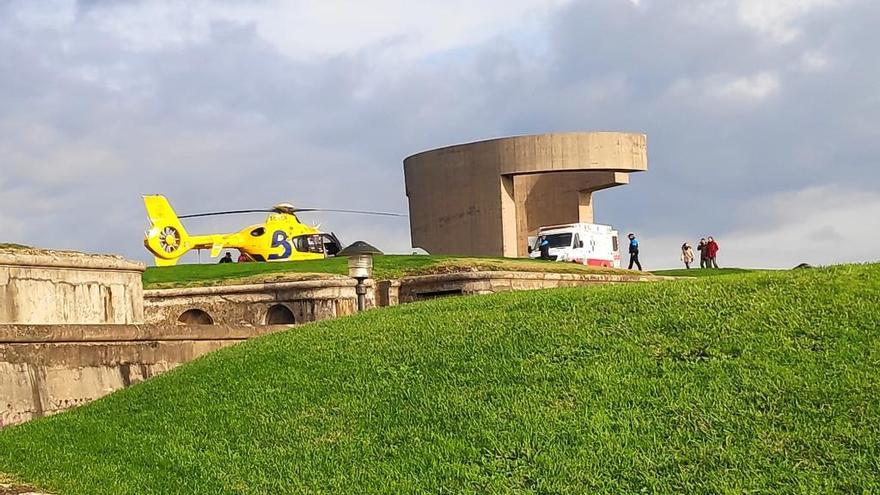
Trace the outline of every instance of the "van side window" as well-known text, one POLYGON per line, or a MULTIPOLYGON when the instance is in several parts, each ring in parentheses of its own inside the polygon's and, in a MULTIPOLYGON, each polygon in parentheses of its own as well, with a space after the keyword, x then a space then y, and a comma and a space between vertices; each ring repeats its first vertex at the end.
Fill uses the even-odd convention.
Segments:
POLYGON ((581 247, 580 243, 580 239, 578 234, 575 234, 573 240, 573 248, 577 248, 581 247))

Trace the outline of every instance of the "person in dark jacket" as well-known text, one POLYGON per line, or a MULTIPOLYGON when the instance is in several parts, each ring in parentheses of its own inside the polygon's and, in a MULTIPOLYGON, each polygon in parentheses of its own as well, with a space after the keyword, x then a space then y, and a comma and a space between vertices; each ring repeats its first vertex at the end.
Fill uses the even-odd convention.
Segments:
POLYGON ((540 259, 545 260, 550 260, 549 248, 550 242, 543 236, 539 238, 538 242, 540 255, 540 259))
POLYGON ((707 242, 705 238, 701 238, 697 248, 700 252, 700 268, 708 268, 708 260, 707 247, 706 249, 707 242))
POLYGON ((629 233, 628 237, 630 241, 629 248, 630 260, 629 265, 629 269, 632 269, 634 264, 637 266, 639 271, 642 271, 642 267, 639 260, 639 243, 636 237, 633 233, 629 233))
POLYGON ((707 254, 707 268, 719 268, 716 259, 717 253, 720 249, 719 246, 713 237, 709 236, 708 239, 705 250, 707 254))
POLYGON ((233 263, 232 255, 231 252, 226 252, 226 254, 220 259, 219 263, 222 264, 229 263, 233 263))

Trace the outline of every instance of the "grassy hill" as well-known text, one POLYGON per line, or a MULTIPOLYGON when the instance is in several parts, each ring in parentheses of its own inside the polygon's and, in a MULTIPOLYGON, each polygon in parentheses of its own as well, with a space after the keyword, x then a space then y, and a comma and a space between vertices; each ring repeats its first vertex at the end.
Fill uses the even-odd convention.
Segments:
POLYGON ((250 493, 878 493, 880 484, 880 264, 772 273, 758 273, 670 282, 499 294, 416 303, 304 326, 215 352, 169 373, 64 414, 0 431, 0 472, 67 494, 250 493))
POLYGON ((698 278, 723 276, 732 275, 740 275, 748 273, 754 273, 767 270, 736 268, 704 269, 695 268, 693 269, 676 269, 654 270, 650 272, 654 275, 661 276, 698 278))
MULTIPOLYGON (((319 260, 288 262, 213 264, 188 264, 169 267, 148 267, 143 277, 145 289, 214 285, 229 283, 253 283, 293 277, 304 274, 347 275, 347 258, 330 258, 319 260)), ((621 270, 612 270, 567 263, 522 259, 408 255, 386 255, 374 257, 374 276, 378 279, 388 279, 411 275, 423 275, 456 271, 494 271, 498 270, 521 271, 541 271, 563 273, 626 273, 621 270)))

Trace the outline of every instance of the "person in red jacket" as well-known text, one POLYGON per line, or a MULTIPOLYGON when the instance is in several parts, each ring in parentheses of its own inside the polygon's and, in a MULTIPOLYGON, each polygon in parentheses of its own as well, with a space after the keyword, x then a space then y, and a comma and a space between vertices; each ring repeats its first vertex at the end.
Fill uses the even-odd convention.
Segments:
POLYGON ((707 268, 719 268, 716 259, 717 253, 720 249, 718 244, 713 237, 709 236, 708 241, 705 247, 705 251, 707 255, 707 268))

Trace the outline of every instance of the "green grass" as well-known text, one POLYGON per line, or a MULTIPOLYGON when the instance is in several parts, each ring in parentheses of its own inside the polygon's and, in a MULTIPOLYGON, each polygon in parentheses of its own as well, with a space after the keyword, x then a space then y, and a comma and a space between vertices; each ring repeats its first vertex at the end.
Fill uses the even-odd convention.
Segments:
POLYGON ((0 431, 0 471, 64 494, 250 493, 571 493, 879 493, 880 484, 880 265, 862 265, 666 282, 500 294, 416 303, 304 326, 212 353, 176 370, 73 411, 0 431))
MULTIPOLYGON (((212 285, 227 283, 252 283, 307 274, 347 275, 347 258, 329 258, 320 260, 289 262, 213 264, 189 264, 170 267, 148 267, 143 276, 144 286, 147 289, 212 285)), ((573 264, 534 260, 494 258, 469 258, 446 256, 385 255, 374 257, 374 277, 378 279, 391 279, 409 275, 420 275, 458 271, 487 271, 494 270, 562 272, 567 273, 609 273, 609 269, 604 269, 573 264)), ((621 270, 610 270, 610 272, 626 273, 621 270)))
POLYGON ((652 274, 660 276, 685 277, 712 277, 730 275, 734 275, 757 272, 761 270, 737 268, 721 268, 719 269, 677 269, 661 270, 651 271, 652 274))

